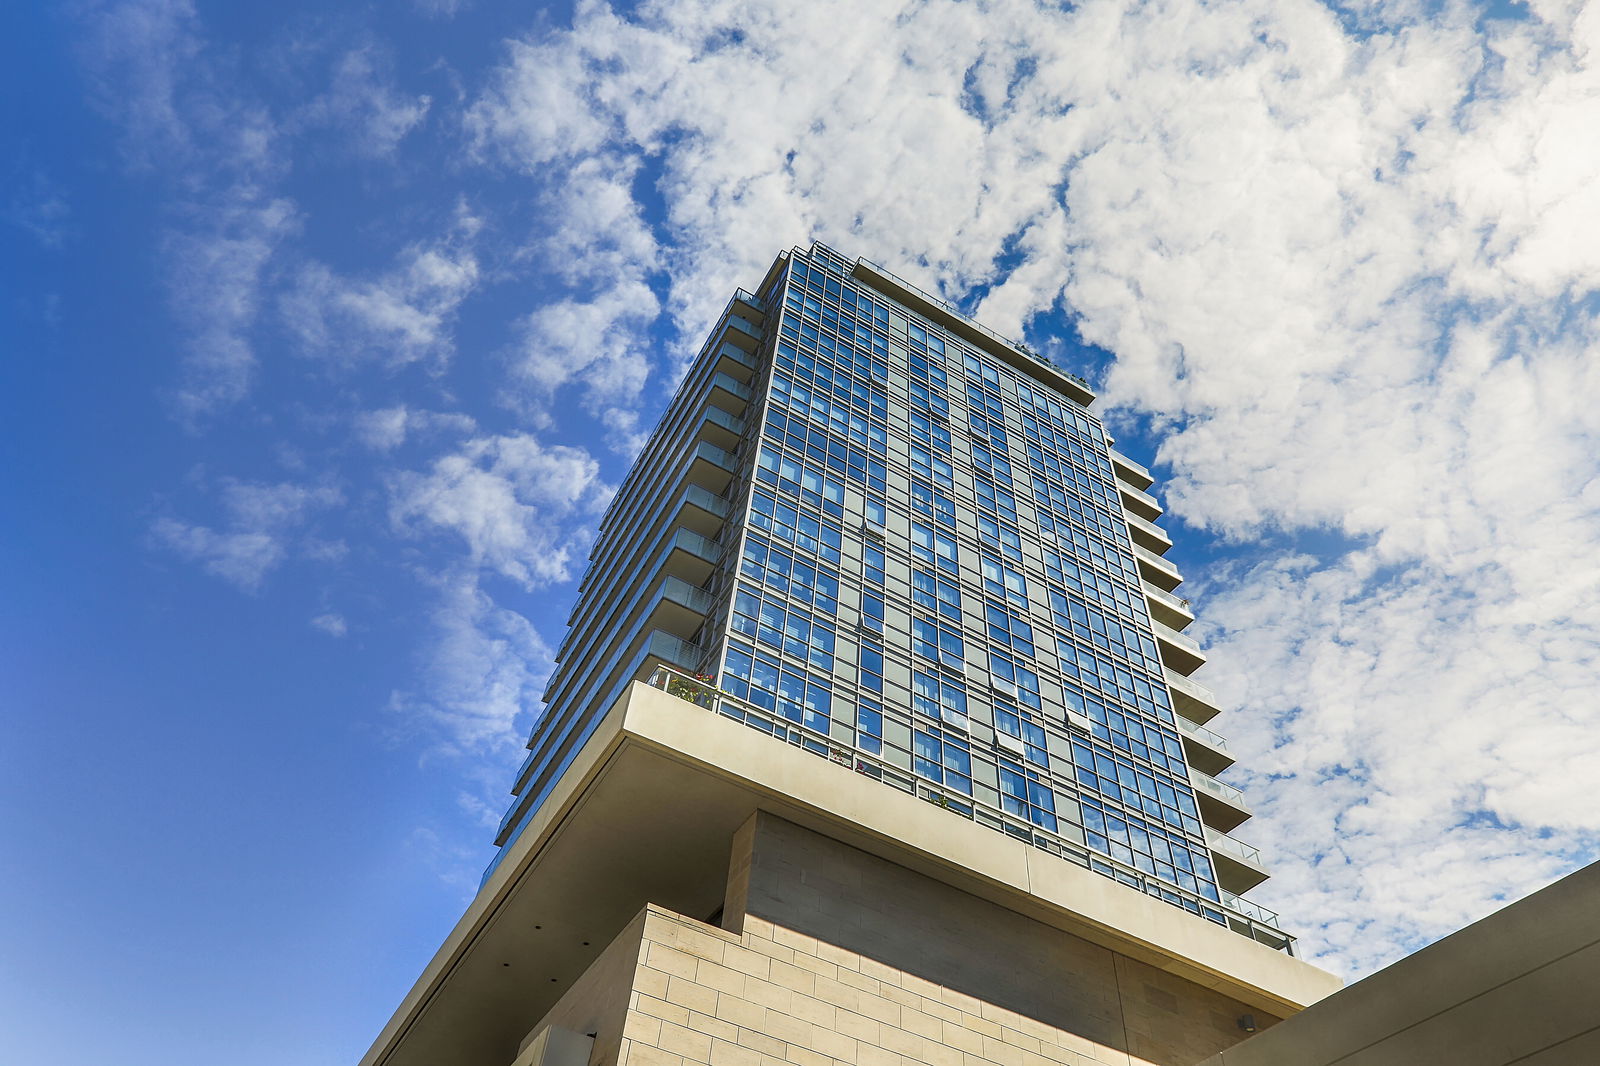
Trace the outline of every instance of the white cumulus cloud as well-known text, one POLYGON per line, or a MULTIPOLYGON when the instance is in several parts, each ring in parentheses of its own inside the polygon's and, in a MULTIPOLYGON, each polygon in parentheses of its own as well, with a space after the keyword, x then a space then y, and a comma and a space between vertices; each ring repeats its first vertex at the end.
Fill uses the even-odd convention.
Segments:
POLYGON ((397 405, 358 413, 355 419, 355 435, 366 447, 379 452, 391 451, 403 445, 410 436, 420 433, 469 434, 476 430, 477 424, 471 416, 457 412, 437 412, 397 405))
MULTIPOLYGON (((432 638, 423 661, 420 688, 395 690, 389 706, 408 727, 422 729, 435 739, 439 749, 454 754, 496 752, 508 756, 531 723, 529 713, 538 704, 553 652, 523 615, 499 605, 480 588, 475 573, 459 571, 438 579, 438 603, 432 617, 432 638)), ((508 765, 480 778, 484 793, 501 794, 508 765)))
POLYGON ((1600 151, 1587 135, 1600 95, 1595 4, 1537 7, 1526 21, 1479 20, 1477 9, 1364 8, 1354 34, 1325 6, 1307 2, 1161 0, 1136 7, 1095 0, 1061 10, 999 0, 985 4, 669 4, 580 6, 572 26, 513 43, 468 117, 481 156, 518 169, 555 205, 589 192, 593 205, 549 225, 546 247, 594 248, 617 284, 547 301, 529 315, 524 375, 554 392, 603 367, 609 389, 642 411, 660 406, 627 385, 679 368, 733 286, 755 281, 777 248, 817 236, 954 298, 976 301, 981 319, 1058 356, 1077 357, 1040 315, 1061 308, 1081 337, 1111 352, 1102 405, 1114 421, 1144 417, 1165 437, 1159 456, 1174 517, 1241 545, 1245 561, 1200 587, 1216 682, 1240 707, 1217 723, 1249 755, 1238 770, 1263 816, 1240 832, 1267 845, 1280 874, 1260 895, 1285 907, 1315 957, 1347 973, 1370 968, 1600 853, 1600 818, 1572 784, 1600 776, 1589 693, 1600 675, 1599 550, 1595 306, 1600 151), (656 311, 643 290, 660 293, 677 341, 664 360, 631 367, 626 344, 578 355, 561 340, 607 327, 633 345, 656 311))
POLYGON ((374 45, 369 44, 343 53, 334 63, 328 89, 309 104, 302 116, 307 123, 332 125, 347 135, 349 147, 360 154, 376 159, 391 156, 403 138, 424 121, 432 102, 428 95, 404 95, 393 86, 390 56, 374 45))
POLYGON ((481 271, 472 246, 481 222, 462 207, 445 236, 405 247, 392 268, 366 280, 342 276, 323 264, 311 261, 300 268, 295 285, 279 300, 282 323, 305 352, 343 364, 372 359, 386 366, 401 366, 422 360, 445 361, 454 351, 453 326, 457 309, 478 284, 481 271))
POLYGON ((348 624, 344 616, 331 612, 326 612, 313 617, 310 621, 311 626, 332 637, 341 638, 348 633, 348 624))
POLYGON ((330 557, 329 543, 303 532, 313 513, 342 503, 342 494, 332 487, 248 482, 224 478, 218 490, 223 520, 215 526, 188 522, 169 514, 158 517, 150 526, 155 543, 199 565, 204 571, 251 593, 258 590, 269 573, 295 554, 315 560, 330 557))
POLYGON ((452 533, 466 548, 472 563, 530 588, 567 579, 587 548, 590 524, 612 493, 599 479, 599 465, 587 452, 573 447, 544 445, 531 434, 514 434, 471 439, 458 450, 439 459, 426 471, 405 473, 393 479, 390 514, 395 526, 412 532, 435 531, 452 533))

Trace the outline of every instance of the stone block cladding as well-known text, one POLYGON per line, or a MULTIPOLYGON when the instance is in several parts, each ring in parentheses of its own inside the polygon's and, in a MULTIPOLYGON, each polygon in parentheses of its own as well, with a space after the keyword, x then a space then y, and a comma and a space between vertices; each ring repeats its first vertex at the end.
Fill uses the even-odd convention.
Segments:
MULTIPOLYGON (((1189 1066, 1196 1058, 1149 1058, 1086 1038, 748 914, 739 935, 651 905, 625 931, 530 1035, 524 1047, 547 1025, 559 1024, 596 1035, 590 1066, 994 1066, 1189 1066), (632 980, 625 979, 624 960, 633 962, 632 980)), ((1178 1006, 1175 992, 1146 984, 1123 1000, 1125 1043, 1139 1044, 1136 1032, 1161 1032, 1178 1006)))

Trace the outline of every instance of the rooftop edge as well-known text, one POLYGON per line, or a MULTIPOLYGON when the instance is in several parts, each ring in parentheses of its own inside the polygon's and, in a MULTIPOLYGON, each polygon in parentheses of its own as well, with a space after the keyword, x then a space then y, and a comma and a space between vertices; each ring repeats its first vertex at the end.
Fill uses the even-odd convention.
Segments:
POLYGON ((969 317, 942 300, 865 258, 857 258, 852 269, 852 275, 940 325, 952 333, 1066 396, 1087 409, 1095 400, 1097 395, 1088 387, 1087 381, 1062 369, 1020 345, 1008 340, 969 317))

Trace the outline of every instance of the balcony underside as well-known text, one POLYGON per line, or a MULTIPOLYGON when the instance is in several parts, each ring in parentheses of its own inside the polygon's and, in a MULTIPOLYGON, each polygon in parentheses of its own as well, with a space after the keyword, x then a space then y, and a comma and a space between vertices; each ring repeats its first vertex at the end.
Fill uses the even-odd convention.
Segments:
POLYGON ((719 462, 709 458, 697 456, 691 463, 685 475, 685 480, 690 483, 699 485, 716 494, 720 495, 726 490, 733 477, 733 472, 719 462))
POLYGON ((751 398, 751 390, 726 374, 716 374, 713 379, 709 395, 709 401, 741 418, 751 398))
POLYGON ((1236 895, 1240 895, 1262 883, 1270 877, 1270 873, 1255 848, 1224 833, 1208 827, 1205 834, 1221 888, 1236 895))
POLYGON ((1252 816, 1249 810, 1197 786, 1195 790, 1203 823, 1224 832, 1230 832, 1252 816))
POLYGON ((1141 578, 1146 582, 1162 590, 1170 592, 1183 582, 1183 578, 1177 567, 1160 556, 1135 545, 1134 552, 1141 578))
POLYGON ((1165 512, 1157 500, 1146 492, 1119 480, 1118 485, 1119 494, 1125 507, 1129 512, 1149 521, 1155 521, 1165 512))
POLYGON ((1151 617, 1176 632, 1181 632, 1195 620, 1187 601, 1175 595, 1143 584, 1143 589, 1151 617))
POLYGON ((1153 477, 1147 468, 1112 448, 1110 455, 1117 478, 1142 491, 1148 490, 1153 483, 1153 477))
POLYGON ((1179 723, 1180 737, 1184 746, 1186 760, 1189 766, 1209 775, 1215 776, 1234 764, 1236 760, 1228 750, 1209 738, 1210 731, 1193 725, 1180 716, 1179 723))
POLYGON ((1220 707, 1216 697, 1209 688, 1169 669, 1163 672, 1174 701, 1174 710, 1180 715, 1195 723, 1203 725, 1220 713, 1220 707))
POLYGON ((717 566, 717 559, 706 557, 701 548, 694 546, 684 538, 677 538, 661 562, 661 572, 678 578, 696 587, 703 586, 717 566))
POLYGON ((1131 537, 1135 544, 1159 556, 1163 556, 1174 545, 1165 530, 1131 513, 1125 516, 1127 520, 1131 537))
POLYGON ((1163 664, 1169 669, 1187 677, 1205 663, 1206 659, 1198 644, 1156 622, 1154 629, 1157 639, 1157 644, 1163 664))
POLYGON ((1265 869, 1254 864, 1223 852, 1212 850, 1212 856, 1219 884, 1224 890, 1237 894, 1242 894, 1266 881, 1271 876, 1265 869))

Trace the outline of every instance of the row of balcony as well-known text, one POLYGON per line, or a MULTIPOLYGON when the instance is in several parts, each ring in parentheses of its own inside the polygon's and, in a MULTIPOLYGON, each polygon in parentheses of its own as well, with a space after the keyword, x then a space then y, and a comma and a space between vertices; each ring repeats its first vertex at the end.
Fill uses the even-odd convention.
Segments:
POLYGON ((576 639, 570 635, 580 630, 571 629, 556 658, 560 666, 552 675, 544 699, 550 706, 566 703, 597 687, 598 671, 609 668, 626 658, 631 643, 646 628, 663 627, 692 638, 709 609, 709 598, 697 597, 721 563, 722 551, 720 544, 682 526, 669 526, 639 555, 642 580, 617 591, 617 599, 593 605, 597 620, 576 639), (588 654, 596 646, 608 649, 603 655, 588 654), (576 648, 586 649, 584 655, 571 656, 576 648))
POLYGON ((1199 643, 1181 632, 1195 619, 1188 601, 1174 592, 1183 579, 1176 566, 1163 557, 1173 544, 1165 531, 1152 523, 1163 513, 1159 503, 1147 491, 1155 481, 1147 468, 1113 449, 1111 456, 1141 578, 1177 719, 1194 789, 1219 882, 1236 913, 1246 913, 1256 906, 1236 896, 1260 884, 1270 875, 1258 849, 1228 834, 1253 815, 1242 791, 1214 777, 1235 763, 1225 739, 1203 725, 1220 712, 1213 691, 1188 676, 1206 662, 1199 643))
MULTIPOLYGON (((606 654, 586 654, 568 666, 564 661, 577 628, 570 630, 558 659, 564 663, 546 695, 546 703, 567 708, 563 713, 546 715, 551 731, 536 730, 512 791, 520 797, 510 807, 501 826, 500 843, 507 843, 541 800, 553 775, 558 775, 576 745, 580 745, 596 717, 629 681, 664 664, 689 672, 700 669, 702 650, 691 642, 715 607, 714 595, 705 587, 721 564, 724 552, 716 537, 731 509, 728 502, 701 485, 684 481, 676 505, 667 509, 654 542, 635 553, 641 572, 651 577, 632 586, 639 591, 624 603, 595 605, 607 617, 593 628, 585 627, 584 647, 603 646, 606 654), (584 693, 600 694, 585 701, 584 693)), ((706 461, 721 465, 732 461, 725 454, 701 441, 689 466, 706 461)))
MULTIPOLYGON (((737 452, 749 428, 741 416, 752 400, 764 310, 759 299, 741 289, 725 310, 714 336, 645 449, 660 454, 653 463, 643 455, 602 521, 601 535, 579 589, 579 609, 561 650, 578 641, 591 648, 606 645, 606 633, 616 636, 616 620, 606 602, 616 590, 590 586, 606 575, 651 573, 656 546, 676 523, 688 534, 704 538, 717 536, 730 510, 722 498, 738 472, 737 452), (658 471, 650 481, 630 482, 646 468, 658 471), (652 544, 643 556, 638 545, 652 544)), ((662 568, 698 586, 710 577, 707 563, 676 549, 669 546, 662 568)))
MULTIPOLYGON (((747 428, 742 417, 753 395, 749 383, 755 380, 755 359, 726 338, 738 333, 726 317, 722 327, 679 391, 603 517, 591 560, 579 587, 579 606, 585 605, 591 585, 613 575, 631 573, 637 567, 626 559, 659 519, 663 497, 677 492, 684 478, 683 455, 700 442, 726 453, 736 452, 747 428)), ((723 474, 711 473, 707 485, 715 493, 723 492, 732 471, 723 474)), ((690 481, 710 470, 702 464, 689 474, 690 481)), ((730 460, 715 465, 733 466, 730 460)))
POLYGON ((1142 466, 1113 449, 1112 455, 1124 504, 1124 517, 1128 525, 1150 613, 1160 644, 1163 661, 1174 670, 1187 676, 1206 661, 1197 643, 1180 633, 1195 620, 1188 601, 1172 592, 1183 579, 1176 567, 1162 556, 1173 546, 1170 536, 1151 521, 1162 513, 1159 504, 1149 494, 1129 483, 1129 477, 1142 481, 1146 488, 1152 483, 1149 472, 1142 466))
MULTIPOLYGON (((616 573, 650 573, 654 568, 652 552, 675 523, 702 536, 717 536, 730 509, 721 496, 735 475, 737 461, 730 453, 704 440, 698 440, 680 461, 674 481, 680 486, 678 500, 661 507, 644 505, 617 513, 618 529, 606 533, 606 542, 591 555, 596 560, 580 585, 579 605, 556 658, 563 661, 568 648, 578 641, 591 646, 610 623, 611 613, 606 607, 616 593, 616 573), (605 576, 602 560, 610 566, 611 582, 596 584, 597 578, 605 576)), ((720 422, 743 423, 716 408, 707 408, 705 424, 720 422)))
MULTIPOLYGON (((680 413, 671 417, 680 427, 676 434, 680 456, 661 456, 657 487, 636 486, 625 504, 620 493, 602 524, 602 541, 611 541, 617 548, 598 548, 580 586, 580 604, 588 586, 598 575, 638 572, 639 561, 624 565, 619 558, 604 566, 600 555, 626 549, 659 528, 663 511, 650 505, 660 494, 694 486, 706 490, 709 499, 724 494, 739 469, 736 454, 749 427, 741 416, 754 396, 750 385, 739 379, 755 380, 755 358, 725 339, 717 350, 716 367, 705 381, 703 394, 694 398, 677 396, 672 407, 680 413), (609 528, 614 518, 619 528, 609 528)), ((718 504, 702 509, 692 528, 714 535, 727 515, 727 506, 718 504)), ((744 335, 737 327, 755 329, 731 313, 725 318, 721 335, 727 339, 744 335)))
MULTIPOLYGON (((507 846, 522 829, 576 753, 587 740, 602 715, 589 714, 581 716, 564 716, 565 728, 561 735, 530 750, 518 770, 513 794, 518 797, 508 808, 497 827, 496 842, 504 856, 507 846)), ((647 677, 664 665, 689 673, 698 669, 702 649, 686 640, 660 630, 646 630, 641 638, 628 642, 633 653, 624 661, 626 667, 612 672, 597 703, 603 709, 611 706, 624 688, 635 679, 647 677)), ((498 856, 488 869, 491 873, 498 862, 498 856)))
POLYGON ((724 557, 720 538, 732 508, 726 497, 740 467, 739 451, 749 430, 745 418, 758 376, 764 311, 758 298, 743 291, 736 295, 603 519, 591 565, 580 585, 578 606, 560 650, 545 698, 548 709, 529 741, 530 752, 513 789, 518 797, 509 810, 498 843, 506 844, 543 800, 544 794, 621 689, 635 677, 665 664, 687 671, 701 669, 701 649, 692 642, 715 607, 710 588, 724 557))
POLYGON ((743 411, 757 376, 758 362, 756 358, 764 315, 758 300, 742 301, 737 297, 730 302, 706 346, 658 422, 600 522, 602 532, 609 528, 616 513, 629 507, 652 490, 640 480, 656 476, 671 465, 672 452, 682 446, 685 421, 695 418, 697 407, 713 401, 736 415, 743 411), (707 380, 713 380, 712 388, 706 388, 707 380))

